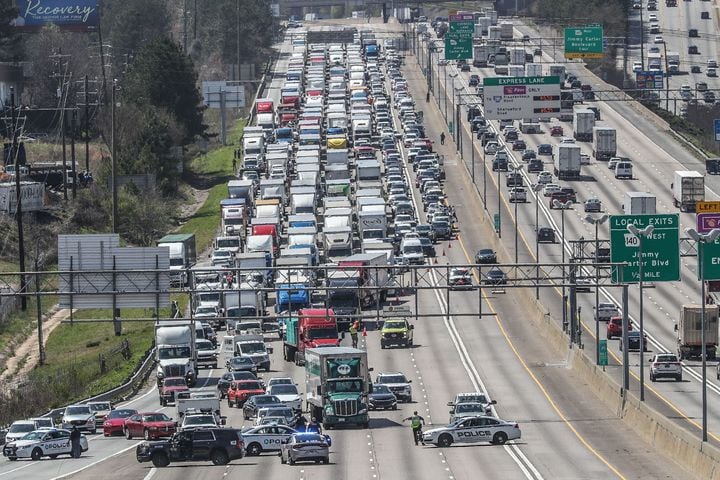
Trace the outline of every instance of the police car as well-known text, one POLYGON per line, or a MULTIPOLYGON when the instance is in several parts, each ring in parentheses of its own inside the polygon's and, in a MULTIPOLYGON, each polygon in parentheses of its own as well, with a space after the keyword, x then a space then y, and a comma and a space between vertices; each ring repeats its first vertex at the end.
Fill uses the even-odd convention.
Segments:
MULTIPOLYGON (((40 460, 44 455, 54 459, 59 455, 65 454, 72 455, 72 447, 70 437, 70 431, 61 429, 48 428, 44 428, 29 433, 20 439, 6 444, 3 449, 3 455, 10 460, 16 460, 19 458, 30 458, 33 460, 40 460)), ((88 442, 85 436, 81 434, 80 441, 80 447, 83 452, 88 451, 88 442)))
MULTIPOLYGON (((246 453, 249 456, 256 456, 267 451, 280 451, 282 447, 283 442, 287 442, 294 434, 298 433, 298 431, 286 425, 273 424, 271 425, 264 425, 250 428, 242 431, 242 436, 245 443, 246 453)), ((327 435, 323 435, 330 447, 332 439, 327 435)))
POLYGON ((250 428, 242 431, 242 436, 245 443, 246 452, 248 456, 256 456, 267 451, 279 451, 283 442, 288 440, 297 431, 289 426, 274 424, 276 425, 267 425, 250 428))
POLYGON ((510 422, 488 416, 463 417, 444 427, 428 430, 423 433, 423 442, 432 444, 441 447, 449 447, 454 443, 465 444, 487 442, 495 444, 503 444, 509 440, 516 440, 521 438, 521 433, 518 423, 510 422))

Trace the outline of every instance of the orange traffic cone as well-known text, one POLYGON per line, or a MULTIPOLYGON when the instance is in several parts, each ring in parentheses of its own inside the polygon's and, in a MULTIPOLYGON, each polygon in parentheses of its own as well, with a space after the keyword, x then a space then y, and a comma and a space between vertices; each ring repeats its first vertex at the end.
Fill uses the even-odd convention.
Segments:
POLYGON ((448 249, 451 249, 452 247, 452 245, 449 241, 448 245, 448 249))
POLYGON ((443 248, 442 256, 446 256, 446 253, 444 249, 443 248))
POLYGON ((363 337, 367 337, 367 327, 364 327, 363 330, 363 337))

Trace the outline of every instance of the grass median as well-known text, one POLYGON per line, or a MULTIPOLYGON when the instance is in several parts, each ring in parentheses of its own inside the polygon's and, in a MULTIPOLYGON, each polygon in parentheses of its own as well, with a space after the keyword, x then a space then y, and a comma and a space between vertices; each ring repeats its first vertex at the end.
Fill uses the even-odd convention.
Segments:
POLYGON ((238 122, 229 135, 230 146, 222 147, 212 151, 205 155, 199 155, 190 162, 188 169, 192 175, 202 178, 211 185, 208 195, 203 204, 191 218, 177 230, 177 233, 194 233, 196 238, 196 248, 198 252, 204 252, 212 243, 216 235, 220 221, 220 201, 227 198, 227 182, 235 177, 233 172, 232 163, 236 140, 242 136, 246 121, 242 120, 238 122))

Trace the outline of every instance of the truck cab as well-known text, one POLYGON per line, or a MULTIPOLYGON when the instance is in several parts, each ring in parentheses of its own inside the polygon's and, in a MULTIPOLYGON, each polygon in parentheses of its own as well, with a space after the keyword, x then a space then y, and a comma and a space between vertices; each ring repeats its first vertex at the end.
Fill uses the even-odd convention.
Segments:
POLYGON ((296 315, 287 316, 283 319, 285 330, 283 357, 287 361, 293 361, 297 365, 304 365, 306 349, 339 345, 337 320, 333 309, 304 308, 299 310, 296 315))
POLYGON ((384 317, 385 319, 381 332, 380 344, 382 349, 394 345, 406 347, 411 347, 413 344, 413 334, 414 326, 409 321, 412 315, 412 311, 405 309, 397 309, 391 306, 385 313, 384 317))
POLYGON ((370 370, 367 365, 367 352, 352 348, 340 347, 307 348, 305 356, 306 388, 307 401, 312 415, 327 428, 356 425, 366 429, 369 425, 368 406, 367 396, 371 389, 369 374, 370 370))

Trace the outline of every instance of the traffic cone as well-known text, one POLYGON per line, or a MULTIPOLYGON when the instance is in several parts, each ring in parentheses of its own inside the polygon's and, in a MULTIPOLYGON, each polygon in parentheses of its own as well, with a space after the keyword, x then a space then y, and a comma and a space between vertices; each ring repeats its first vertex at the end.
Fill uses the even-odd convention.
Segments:
POLYGON ((446 253, 444 249, 443 248, 442 256, 446 256, 446 253))
POLYGON ((367 337, 367 328, 366 325, 363 329, 363 337, 367 337))
POLYGON ((452 247, 452 245, 449 241, 448 243, 448 249, 451 249, 452 247))

